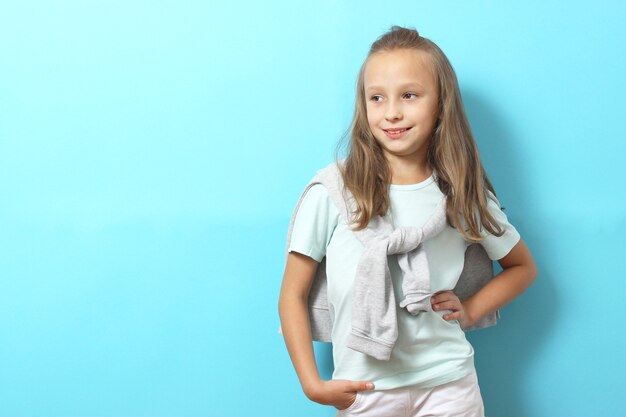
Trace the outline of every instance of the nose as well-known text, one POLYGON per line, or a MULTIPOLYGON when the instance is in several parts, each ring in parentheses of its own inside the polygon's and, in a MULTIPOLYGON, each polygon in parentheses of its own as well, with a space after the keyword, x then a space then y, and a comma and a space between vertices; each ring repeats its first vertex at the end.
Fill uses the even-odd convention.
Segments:
POLYGON ((385 116, 386 120, 391 121, 399 120, 403 118, 402 117, 401 106, 394 100, 389 100, 385 111, 385 116))

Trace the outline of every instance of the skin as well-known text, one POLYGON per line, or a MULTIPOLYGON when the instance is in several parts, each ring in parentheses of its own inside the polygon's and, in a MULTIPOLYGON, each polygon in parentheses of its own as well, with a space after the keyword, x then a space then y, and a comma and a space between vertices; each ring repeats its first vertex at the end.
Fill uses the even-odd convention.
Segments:
POLYGON ((279 301, 279 311, 284 339, 292 361, 305 395, 311 400, 321 404, 331 405, 341 410, 349 407, 356 400, 356 391, 363 391, 374 388, 370 381, 324 380, 320 377, 315 361, 308 312, 308 293, 313 281, 318 264, 314 259, 296 252, 290 252, 288 256, 279 301))
MULTIPOLYGON (((366 65, 364 76, 367 101, 368 122, 389 163, 393 184, 407 184, 420 182, 432 174, 426 157, 429 142, 438 117, 438 91, 429 66, 429 57, 423 52, 411 50, 397 50, 372 55, 366 65), (394 140, 387 137, 383 130, 392 127, 411 127, 407 135, 400 139, 394 140)), ((313 258, 294 252, 288 254, 279 300, 279 312, 285 343, 304 392, 308 398, 321 404, 331 405, 341 410, 347 408, 355 401, 357 392, 373 389, 373 383, 369 381, 323 380, 319 375, 314 356, 308 311, 308 296, 318 264, 313 258)), ((441 291, 430 298, 433 310, 452 310, 444 316, 445 320, 458 320, 462 328, 467 328, 486 315, 502 307, 525 291, 535 279, 537 271, 533 258, 524 242, 520 240, 506 256, 498 261, 503 270, 478 292, 462 303, 452 291, 441 291)))
POLYGON ((364 71, 364 85, 368 123, 371 131, 381 147, 391 169, 393 184, 411 184, 426 179, 432 173, 427 161, 427 153, 430 140, 437 121, 439 109, 439 92, 436 80, 430 69, 430 56, 421 51, 402 49, 377 53, 370 57, 364 71), (403 137, 394 140, 388 137, 384 130, 394 128, 410 128, 403 137))

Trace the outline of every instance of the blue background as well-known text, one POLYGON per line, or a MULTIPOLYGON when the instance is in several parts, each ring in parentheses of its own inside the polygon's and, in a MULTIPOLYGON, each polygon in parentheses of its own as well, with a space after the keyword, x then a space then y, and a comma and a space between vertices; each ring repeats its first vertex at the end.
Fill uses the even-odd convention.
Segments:
MULTIPOLYGON (((624 388, 626 333, 623 304, 626 277, 621 264, 626 233, 625 154, 626 3, 619 1, 399 1, 233 2, 169 1, 34 1, 0 2, 0 416, 332 416, 332 409, 311 402, 303 395, 278 329, 277 301, 282 275, 287 224, 298 196, 315 171, 331 161, 334 147, 352 117, 356 73, 372 41, 394 24, 412 26, 439 44, 455 66, 467 109, 486 168, 507 211, 536 258, 541 273, 533 288, 503 310, 500 325, 471 335, 488 417, 626 416, 624 388)), ((319 366, 326 379, 333 373, 329 346, 315 343, 319 366)))

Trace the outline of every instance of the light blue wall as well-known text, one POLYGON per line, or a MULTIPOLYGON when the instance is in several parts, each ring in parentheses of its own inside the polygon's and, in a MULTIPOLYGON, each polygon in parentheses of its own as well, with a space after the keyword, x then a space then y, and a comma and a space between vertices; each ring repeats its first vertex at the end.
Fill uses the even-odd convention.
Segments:
MULTIPOLYGON (((624 1, 401 1, 231 2, 119 1, 7 1, 0 2, 0 417, 115 416, 332 416, 332 410, 308 401, 302 394, 281 337, 277 335, 277 300, 282 274, 286 228, 297 197, 315 170, 331 161, 333 148, 351 118, 356 72, 371 42, 393 24, 413 26, 442 46, 457 70, 465 101, 486 167, 511 218, 535 255, 541 272, 534 287, 504 310, 500 326, 471 335, 488 417, 625 416, 623 352, 626 346, 623 304, 626 276, 620 263, 626 232, 626 162, 624 1)), ((333 372, 328 346, 315 344, 324 377, 333 372)))

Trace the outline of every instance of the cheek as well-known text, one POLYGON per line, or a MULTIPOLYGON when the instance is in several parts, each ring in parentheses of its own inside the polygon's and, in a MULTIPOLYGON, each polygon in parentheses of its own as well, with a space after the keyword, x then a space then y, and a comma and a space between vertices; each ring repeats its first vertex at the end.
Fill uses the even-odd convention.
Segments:
POLYGON ((437 112, 432 110, 432 108, 424 108, 420 113, 419 117, 425 125, 431 126, 435 127, 434 126, 436 123, 438 115, 437 112))
POLYGON ((366 114, 368 123, 370 126, 375 123, 378 119, 377 113, 374 109, 368 108, 367 107, 367 112, 366 114))
POLYGON ((434 129, 435 126, 437 121, 437 115, 432 113, 429 114, 425 116, 428 124, 430 127, 434 129))

